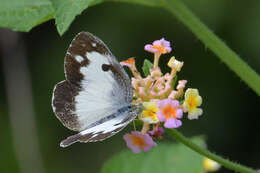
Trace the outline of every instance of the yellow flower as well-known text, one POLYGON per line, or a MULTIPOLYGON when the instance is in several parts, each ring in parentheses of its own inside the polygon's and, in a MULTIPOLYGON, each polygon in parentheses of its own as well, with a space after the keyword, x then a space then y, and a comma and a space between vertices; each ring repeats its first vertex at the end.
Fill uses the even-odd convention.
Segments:
POLYGON ((151 124, 154 124, 159 122, 159 120, 156 113, 159 110, 156 103, 154 102, 144 102, 143 105, 144 109, 140 115, 139 114, 139 119, 143 121, 144 122, 151 124))
POLYGON ((188 119, 192 120, 193 119, 198 119, 198 116, 202 115, 203 112, 202 109, 198 108, 196 108, 202 104, 202 99, 197 89, 194 89, 188 88, 185 93, 185 99, 183 105, 184 112, 188 112, 188 119))
POLYGON ((220 167, 220 164, 208 158, 205 158, 203 161, 203 166, 205 170, 205 171, 210 172, 214 172, 220 169, 221 165, 220 167))

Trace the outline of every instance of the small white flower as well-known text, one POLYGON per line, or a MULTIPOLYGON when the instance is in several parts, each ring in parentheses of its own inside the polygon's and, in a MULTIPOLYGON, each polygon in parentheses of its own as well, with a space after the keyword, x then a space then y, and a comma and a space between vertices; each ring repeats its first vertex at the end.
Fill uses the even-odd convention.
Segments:
POLYGON ((204 169, 208 172, 214 172, 220 169, 221 165, 218 163, 208 158, 205 158, 203 161, 203 165, 204 169))
POLYGON ((171 58, 168 63, 168 66, 172 69, 173 69, 178 72, 180 71, 184 63, 185 62, 183 62, 176 60, 174 56, 172 57, 171 58))

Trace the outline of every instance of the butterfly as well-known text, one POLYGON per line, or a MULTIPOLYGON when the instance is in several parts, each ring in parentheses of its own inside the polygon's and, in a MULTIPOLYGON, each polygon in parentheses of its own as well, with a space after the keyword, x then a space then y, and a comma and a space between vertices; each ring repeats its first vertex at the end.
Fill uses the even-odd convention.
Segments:
POLYGON ((73 40, 68 49, 65 57, 64 68, 66 80, 59 82, 54 88, 52 99, 52 107, 56 116, 66 128, 78 132, 78 133, 67 138, 60 143, 60 147, 66 147, 76 142, 94 142, 104 140, 116 134, 129 124, 139 114, 140 114, 143 108, 141 104, 131 104, 133 97, 133 90, 131 86, 131 82, 127 74, 105 44, 99 38, 88 32, 80 32, 73 40))

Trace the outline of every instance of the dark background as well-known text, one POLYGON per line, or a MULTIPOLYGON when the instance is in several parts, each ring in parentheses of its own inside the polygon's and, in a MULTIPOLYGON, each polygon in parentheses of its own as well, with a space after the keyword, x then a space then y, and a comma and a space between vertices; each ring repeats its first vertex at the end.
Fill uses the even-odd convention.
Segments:
MULTIPOLYGON (((185 62, 178 79, 188 79, 188 87, 198 88, 203 99, 203 106, 204 114, 199 120, 189 121, 184 119, 184 125, 179 129, 187 136, 206 134, 208 148, 218 154, 245 165, 255 168, 260 168, 260 149, 259 126, 260 120, 259 97, 208 49, 184 26, 165 10, 158 8, 150 8, 136 5, 113 3, 105 3, 85 10, 83 14, 78 16, 64 36, 60 37, 56 31, 54 21, 47 22, 33 29, 28 33, 20 33, 25 52, 27 69, 30 80, 33 104, 28 105, 34 109, 35 126, 36 130, 32 129, 39 139, 40 151, 42 155, 44 169, 49 173, 61 172, 66 173, 95 173, 99 172, 104 161, 127 147, 121 137, 127 130, 103 142, 86 144, 77 144, 65 149, 59 147, 60 141, 73 133, 61 125, 52 112, 51 103, 52 91, 55 84, 64 79, 63 65, 66 49, 75 35, 81 31, 88 31, 100 37, 110 48, 119 61, 135 55, 139 69, 145 57, 151 60, 152 55, 143 50, 144 45, 162 37, 171 41, 174 55, 180 60, 185 62)), ((256 0, 247 1, 217 0, 213 1, 205 0, 185 0, 186 5, 207 25, 249 64, 253 68, 260 74, 260 61, 259 57, 260 51, 260 1, 256 0)), ((3 69, 6 61, 0 61, 0 173, 18 173, 19 169, 14 142, 13 130, 10 121, 10 107, 8 103, 6 75, 3 69)), ((167 55, 161 58, 160 64, 165 67, 170 55, 167 55)), ((26 127, 26 121, 15 121, 22 127, 26 127)), ((21 86, 18 79, 16 83, 16 90, 21 91, 21 86)), ((21 130, 25 140, 31 136, 21 130)), ((16 112, 15 116, 22 118, 23 113, 16 112)), ((222 168, 219 172, 224 173, 232 172, 222 168)), ((3 51, 0 51, 0 59, 4 59, 3 51)), ((24 148, 23 152, 31 151, 31 148, 24 148)), ((12 98, 17 99, 23 100, 23 98, 12 98)))

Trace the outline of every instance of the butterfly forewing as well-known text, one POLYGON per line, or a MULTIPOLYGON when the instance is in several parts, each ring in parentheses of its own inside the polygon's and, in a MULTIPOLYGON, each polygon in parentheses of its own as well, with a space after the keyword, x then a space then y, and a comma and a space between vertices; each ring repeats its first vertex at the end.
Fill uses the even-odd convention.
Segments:
MULTIPOLYGON (((80 32, 73 40, 67 51, 65 59, 65 74, 66 80, 61 82, 56 85, 53 94, 53 109, 57 117, 63 124, 63 125, 72 130, 78 131, 82 131, 93 127, 93 123, 97 126, 105 122, 99 124, 95 123, 104 120, 111 121, 110 123, 106 122, 108 124, 113 124, 112 119, 105 118, 112 115, 117 115, 117 110, 123 107, 129 106, 132 100, 133 91, 132 90, 130 80, 129 78, 121 66, 116 60, 105 44, 98 38, 87 32, 80 32)), ((105 126, 101 125, 99 133, 96 126, 94 132, 101 134, 105 126)), ((130 116, 126 111, 123 117, 130 116)), ((116 120, 120 121, 120 118, 116 120)), ((113 129, 116 131, 119 129, 113 129)))

